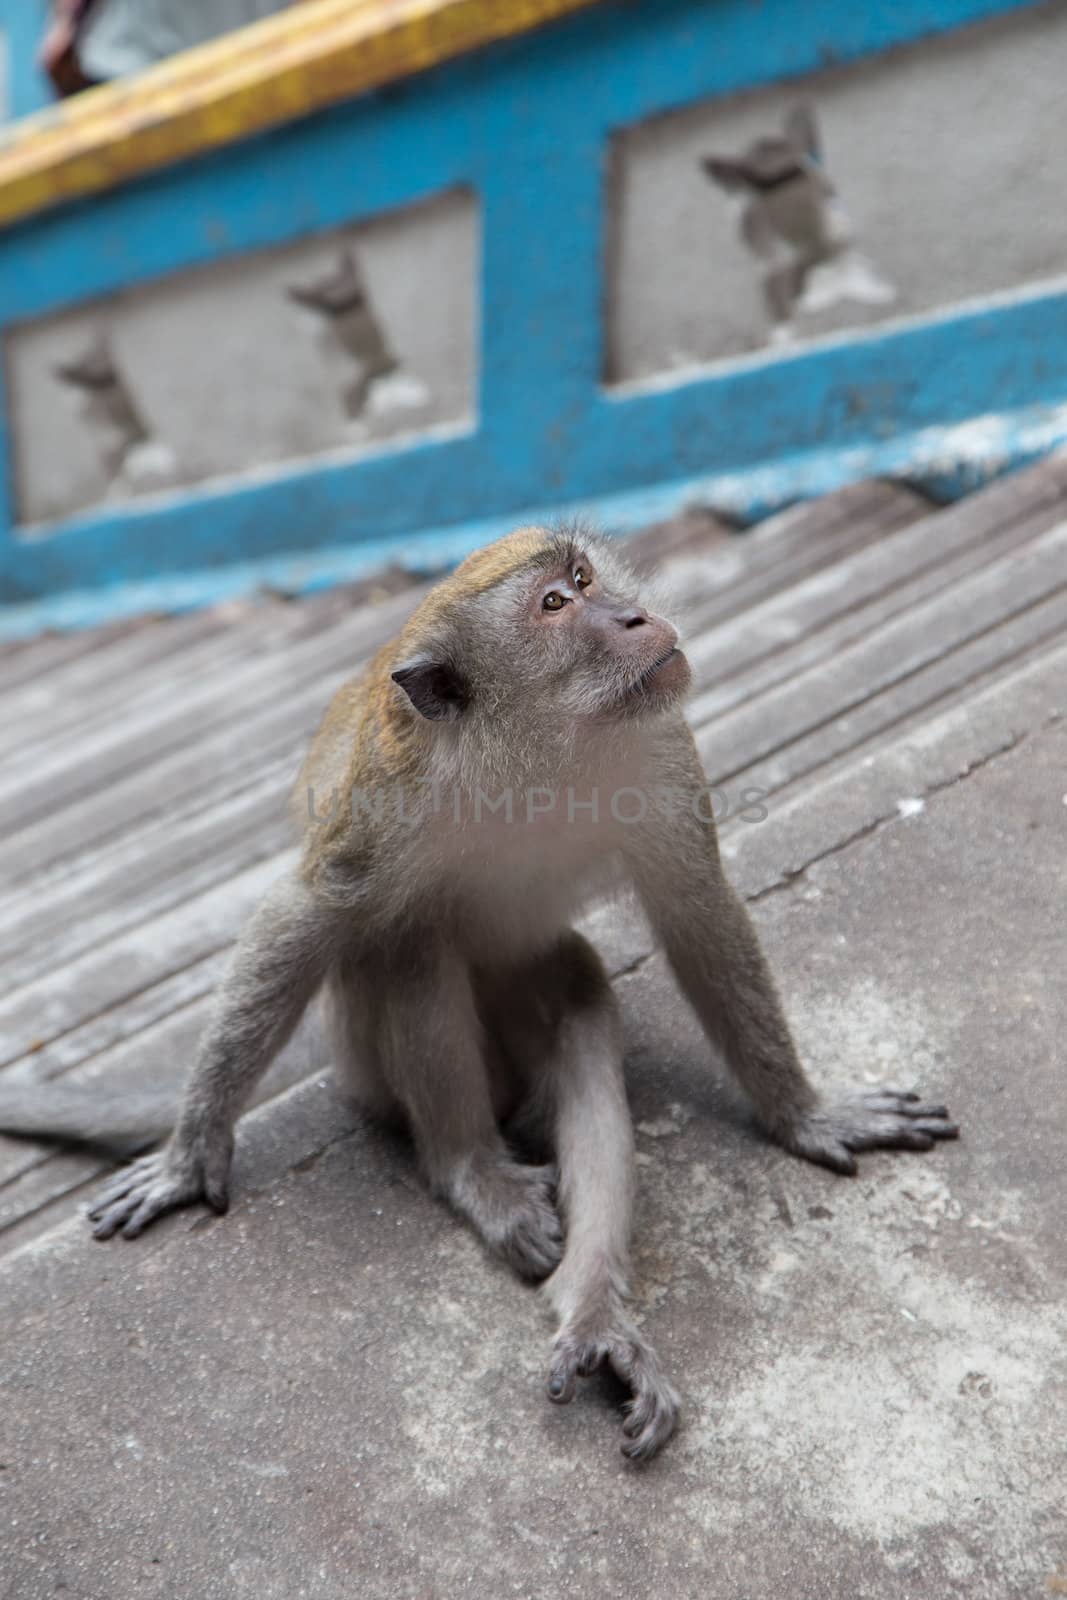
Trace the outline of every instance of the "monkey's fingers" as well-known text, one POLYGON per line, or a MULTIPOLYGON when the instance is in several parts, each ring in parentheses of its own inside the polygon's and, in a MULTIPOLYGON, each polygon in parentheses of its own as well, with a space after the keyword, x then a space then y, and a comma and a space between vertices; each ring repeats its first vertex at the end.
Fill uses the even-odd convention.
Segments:
POLYGON ((671 1436, 677 1424, 679 1403, 677 1394, 660 1372, 654 1351, 638 1339, 612 1333, 601 1338, 579 1339, 564 1334, 557 1340, 547 1382, 548 1397, 556 1404, 568 1404, 575 1396, 578 1378, 591 1375, 598 1367, 608 1364, 633 1397, 627 1402, 622 1453, 633 1461, 648 1461, 671 1436))
POLYGON ((918 1094, 911 1092, 902 1092, 883 1088, 862 1096, 862 1103, 867 1109, 888 1112, 914 1119, 933 1119, 948 1120, 947 1106, 922 1103, 918 1094))
POLYGON ((612 1342, 610 1336, 602 1338, 581 1338, 562 1332, 555 1344, 546 1387, 549 1398, 556 1404, 568 1404, 574 1399, 578 1378, 591 1376, 609 1357, 612 1342))
POLYGON ((107 1240, 121 1229, 123 1236, 129 1238, 136 1237, 162 1208, 138 1189, 110 1204, 93 1216, 92 1235, 97 1240, 107 1240))
POLYGON ((94 1239, 107 1240, 120 1230, 125 1238, 136 1238, 150 1222, 163 1213, 199 1198, 201 1187, 199 1181, 190 1175, 177 1175, 169 1171, 164 1152, 158 1152, 140 1160, 119 1174, 106 1185, 88 1213, 94 1239))
MULTIPOLYGON (((949 1119, 946 1106, 922 1103, 916 1094, 882 1089, 858 1097, 851 1108, 854 1125, 844 1128, 841 1133, 842 1141, 852 1150, 880 1148, 930 1149, 935 1141, 956 1139, 959 1135, 959 1126, 949 1119)), ((844 1109, 838 1114, 847 1121, 844 1109)))
POLYGON ((878 1120, 847 1131, 842 1135, 842 1141, 852 1152, 883 1148, 930 1150, 937 1140, 953 1140, 959 1137, 959 1127, 945 1119, 911 1119, 883 1113, 878 1120))
POLYGON ((536 1166, 511 1163, 504 1169, 511 1191, 507 1197, 509 1213, 499 1246, 501 1252, 520 1276, 535 1281, 546 1278, 560 1262, 563 1250, 563 1228, 555 1202, 556 1170, 552 1165, 536 1166))
POLYGON ((520 1219, 510 1231, 505 1248, 505 1256, 519 1275, 532 1281, 539 1281, 549 1276, 562 1259, 563 1243, 562 1225, 553 1213, 543 1216, 532 1216, 520 1219))
POLYGON ((844 1175, 854 1175, 858 1169, 854 1153, 877 1149, 930 1150, 937 1141, 957 1139, 959 1126, 949 1119, 945 1106, 922 1103, 914 1093, 882 1089, 831 1101, 797 1122, 787 1133, 785 1143, 795 1153, 844 1175))
POLYGON ((555 1347, 546 1386, 549 1399, 560 1405, 569 1404, 575 1397, 578 1376, 592 1371, 602 1357, 596 1347, 567 1342, 561 1339, 555 1347))
MULTIPOLYGON (((659 1371, 654 1353, 647 1346, 637 1346, 629 1365, 629 1376, 624 1379, 631 1387, 634 1397, 628 1407, 623 1429, 624 1441, 621 1447, 623 1455, 636 1462, 649 1461, 674 1433, 677 1424, 679 1404, 677 1393, 659 1371)), ((611 1364, 620 1372, 613 1359, 611 1364)))
POLYGON ((151 1181, 158 1175, 161 1167, 160 1156, 157 1152, 144 1157, 121 1169, 110 1178, 99 1191, 93 1204, 87 1213, 90 1220, 94 1220, 108 1207, 131 1193, 134 1189, 151 1181))
POLYGON ((623 1426, 624 1441, 621 1447, 622 1454, 634 1462, 644 1462, 652 1459, 673 1434, 677 1425, 678 1408, 676 1398, 665 1396, 661 1391, 652 1391, 647 1398, 635 1402, 632 1410, 623 1426))

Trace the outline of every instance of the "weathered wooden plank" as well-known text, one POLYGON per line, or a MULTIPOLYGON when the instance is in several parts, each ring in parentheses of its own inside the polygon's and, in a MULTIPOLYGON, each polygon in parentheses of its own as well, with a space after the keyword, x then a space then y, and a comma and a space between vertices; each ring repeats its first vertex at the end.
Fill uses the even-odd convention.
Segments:
MULTIPOLYGON (((197 613, 157 620, 152 627, 135 627, 85 661, 75 661, 67 670, 50 673, 45 683, 32 682, 10 697, 0 692, 0 708, 10 740, 22 756, 27 741, 56 743, 65 729, 76 726, 82 732, 113 717, 116 691, 127 714, 140 699, 166 690, 173 698, 176 682, 184 686, 212 671, 225 671, 231 664, 286 650, 294 641, 321 633, 355 609, 333 591, 301 604, 265 595, 225 603, 197 613)), ((365 594, 361 604, 377 606, 400 588, 373 589, 365 583, 363 588, 378 597, 372 602, 365 594)))
POLYGON ((106 1013, 119 1002, 159 983, 161 979, 225 947, 288 860, 288 855, 263 862, 147 924, 130 931, 67 966, 5 996, 0 1002, 0 1063, 16 1060, 38 1042, 48 1043, 83 1022, 106 1013))
POLYGON ((947 597, 939 594, 907 611, 826 661, 795 675, 766 698, 764 716, 753 716, 752 704, 744 704, 701 728, 696 741, 714 782, 725 783, 830 720, 839 717, 1014 614, 1061 589, 1067 572, 1067 523, 1061 523, 1019 552, 1008 555, 960 582, 947 597))
POLYGON ((86 655, 80 655, 45 674, 13 687, 0 681, 0 707, 7 727, 20 727, 36 718, 47 718, 49 726, 64 721, 65 707, 90 707, 101 691, 126 680, 144 666, 190 649, 205 640, 212 642, 229 631, 224 621, 213 611, 203 611, 129 626, 127 630, 86 655))
POLYGON ((213 670, 221 673, 255 652, 243 629, 230 627, 213 612, 201 612, 163 624, 154 632, 144 631, 118 641, 104 653, 91 674, 79 666, 31 684, 16 696, 0 698, 8 739, 5 756, 0 765, 0 786, 6 785, 12 767, 46 759, 53 749, 65 750, 72 730, 83 743, 94 733, 113 727, 116 701, 127 716, 143 701, 169 694, 173 698, 179 684, 183 690, 213 670))
POLYGON ((0 828, 9 834, 181 748, 211 729, 242 721, 251 709, 279 700, 324 677, 331 669, 350 668, 392 633, 411 605, 404 595, 371 610, 341 617, 286 650, 264 653, 261 658, 238 661, 222 682, 214 672, 176 694, 165 689, 128 715, 120 702, 104 734, 94 727, 82 738, 76 734, 49 755, 0 783, 0 828))
MULTIPOLYGON (((211 983, 198 999, 144 1027, 133 1027, 121 1034, 106 1048, 80 1061, 70 1062, 61 1073, 41 1071, 39 1058, 25 1058, 3 1069, 3 1079, 42 1081, 69 1074, 80 1086, 113 1095, 151 1085, 152 1089, 172 1093, 177 1105, 208 1019, 219 962, 203 963, 211 983)), ((315 1007, 254 1090, 249 1104, 261 1103, 328 1064, 328 1039, 315 1007)), ((31 1191, 21 1191, 23 1198, 13 1198, 12 1187, 27 1175, 41 1169, 56 1152, 55 1147, 43 1142, 14 1139, 0 1135, 0 1203, 13 1200, 15 1212, 31 1191)))
POLYGON ((141 1034, 194 1008, 213 991, 224 971, 230 945, 225 946, 160 977, 159 981, 120 999, 104 1011, 97 1012, 49 1040, 34 1041, 28 1051, 4 1064, 2 1072, 42 1079, 56 1078, 88 1062, 90 1071, 124 1040, 141 1034))
MULTIPOLYGON (((135 741, 118 760, 131 763, 124 776, 112 773, 105 785, 100 770, 89 775, 83 795, 67 795, 65 808, 51 807, 38 817, 27 811, 18 833, 0 844, 0 878, 12 883, 24 882, 38 872, 54 870, 73 855, 149 816, 176 815, 199 793, 207 804, 236 784, 252 781, 263 766, 290 752, 294 777, 304 746, 323 713, 334 689, 362 665, 367 655, 396 630, 400 618, 386 614, 384 606, 367 618, 352 618, 320 644, 321 653, 299 671, 272 673, 269 685, 255 668, 241 697, 226 690, 226 712, 213 722, 187 717, 184 706, 176 715, 182 717, 181 735, 168 755, 160 750, 148 766, 140 761, 135 741)), ((405 615, 408 602, 403 601, 399 613, 405 615)))
POLYGON ((76 659, 86 659, 94 652, 107 646, 112 640, 126 636, 131 630, 155 627, 158 618, 140 618, 133 621, 126 619, 82 632, 50 635, 31 641, 23 647, 21 640, 11 656, 4 659, 0 673, 0 689, 6 692, 55 670, 76 659))
POLYGON ((931 511, 929 503, 911 489, 877 480, 847 487, 820 500, 791 507, 733 539, 730 545, 700 557, 668 563, 664 579, 680 610, 686 637, 693 637, 802 580, 885 535, 920 519, 931 511))
POLYGON ((175 688, 162 680, 162 667, 156 671, 148 693, 128 699, 116 695, 109 716, 90 718, 88 726, 31 759, 15 760, 0 778, 0 828, 10 833, 46 815, 52 814, 185 746, 208 731, 227 725, 244 710, 322 675, 330 653, 326 641, 314 640, 288 654, 281 652, 256 661, 237 655, 224 675, 218 668, 175 688))
POLYGON ((8 984, 18 986, 165 912, 284 849, 295 837, 286 802, 292 762, 275 763, 264 778, 210 807, 173 822, 167 819, 118 837, 112 849, 86 863, 76 860, 44 897, 37 885, 10 897, 0 910, 0 959, 8 984))
POLYGON ((992 678, 1018 665, 1021 661, 1067 635, 1067 583, 1054 594, 949 650, 918 670, 906 674, 883 690, 733 775, 731 789, 759 788, 771 800, 787 787, 819 774, 833 763, 894 734, 903 723, 938 714, 948 702, 985 687, 992 678))
MULTIPOLYGON (((34 1223, 39 1229, 49 1225, 53 1217, 69 1214, 78 1191, 89 1182, 107 1172, 112 1164, 101 1156, 79 1151, 46 1152, 34 1145, 38 1153, 36 1161, 0 1185, 0 1251, 6 1252, 17 1240, 11 1236, 22 1225, 34 1223)), ((16 1141, 3 1139, 3 1143, 15 1145, 16 1141)))
POLYGON ((990 537, 965 544, 934 565, 926 565, 914 576, 849 604, 847 591, 841 594, 839 607, 824 612, 822 595, 815 601, 797 592, 795 605, 807 623, 799 637, 745 665, 727 669, 713 683, 701 689, 691 698, 688 709, 693 726, 701 726, 731 709, 770 691, 802 671, 825 661, 915 605, 935 595, 952 591, 963 578, 1029 543, 1053 526, 1062 514, 1062 507, 1050 506, 1021 522, 1011 522, 990 537))
MULTIPOLYGON (((88 837, 70 865, 54 860, 30 886, 10 891, 0 906, 0 959, 7 948, 5 930, 18 929, 17 943, 24 944, 27 930, 54 908, 59 923, 81 888, 96 901, 107 875, 122 874, 121 895, 126 901, 139 878, 154 881, 164 870, 154 864, 160 853, 160 833, 167 832, 167 864, 180 867, 181 842, 194 833, 203 856, 228 845, 234 830, 225 824, 238 807, 249 809, 233 826, 249 830, 251 849, 237 864, 245 865, 265 852, 256 830, 275 821, 272 806, 280 819, 304 743, 322 713, 333 687, 359 663, 347 663, 304 699, 312 703, 305 724, 300 725, 279 756, 266 736, 259 758, 240 768, 234 785, 227 783, 216 759, 197 761, 197 772, 205 766, 212 776, 202 803, 194 790, 187 796, 171 771, 162 774, 161 785, 168 802, 162 815, 151 812, 139 819, 124 813, 122 830, 95 848, 88 837), (47 902, 42 906, 42 891, 47 888, 47 902)), ((329 615, 347 612, 346 592, 334 593, 306 607, 285 607, 295 620, 288 637, 315 631, 329 615)), ((24 832, 12 853, 25 871, 27 838, 24 832)), ((124 786, 110 792, 106 803, 113 820, 124 786)), ((405 573, 405 582, 383 592, 384 596, 414 587, 405 573)), ((280 848, 285 838, 275 833, 272 848, 280 848)), ((348 587, 357 594, 367 589, 367 583, 348 587)), ((70 818, 63 818, 63 832, 69 831, 70 818)))
POLYGON ((625 551, 628 559, 638 571, 653 573, 661 571, 670 563, 695 556, 704 560, 727 548, 739 535, 739 530, 703 507, 693 506, 664 522, 651 525, 625 537, 625 551))
POLYGON ((298 770, 299 756, 325 708, 331 690, 346 674, 336 670, 292 697, 279 696, 274 703, 248 714, 234 726, 221 728, 199 740, 190 737, 186 745, 144 771, 135 771, 59 812, 24 827, 15 838, 0 842, 0 880, 11 886, 34 883, 41 892, 64 873, 72 859, 88 862, 91 854, 131 836, 135 828, 152 824, 175 825, 184 817, 258 781, 285 761, 293 778, 298 770))
POLYGON ((945 563, 960 550, 1001 538, 1007 527, 1025 523, 1039 529, 1054 525, 1067 507, 1067 465, 1046 463, 1041 476, 994 486, 988 495, 968 504, 969 516, 960 505, 883 537, 868 548, 828 567, 737 617, 692 640, 687 647, 698 687, 737 673, 761 659, 786 649, 813 629, 945 563))

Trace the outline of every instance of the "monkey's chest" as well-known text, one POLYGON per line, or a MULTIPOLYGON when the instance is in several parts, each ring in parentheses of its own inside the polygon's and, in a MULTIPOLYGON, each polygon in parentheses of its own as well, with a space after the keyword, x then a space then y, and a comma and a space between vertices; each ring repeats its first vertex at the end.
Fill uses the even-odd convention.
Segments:
POLYGON ((445 897, 455 924, 455 937, 475 960, 540 948, 571 923, 592 900, 616 887, 622 872, 618 844, 613 828, 586 816, 563 812, 557 817, 536 815, 466 831, 460 859, 449 862, 446 872, 447 891, 445 897))

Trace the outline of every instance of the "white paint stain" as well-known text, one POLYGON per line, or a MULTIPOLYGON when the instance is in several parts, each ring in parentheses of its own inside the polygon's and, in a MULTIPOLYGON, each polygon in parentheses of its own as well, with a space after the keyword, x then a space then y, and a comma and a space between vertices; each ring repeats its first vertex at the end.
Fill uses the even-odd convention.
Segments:
POLYGON ((692 1119, 692 1109, 675 1102, 667 1106, 663 1115, 658 1118, 636 1123, 636 1131, 646 1137, 658 1139, 679 1134, 692 1119))
MULTIPOLYGON (((914 1168, 895 1165, 870 1197, 860 1184, 841 1187, 834 1209, 834 1256, 854 1271, 855 1291, 842 1301, 819 1271, 826 1243, 807 1240, 803 1224, 791 1237, 798 1257, 792 1293, 805 1310, 783 1337, 753 1350, 739 1381, 713 1377, 702 1386, 679 1445, 700 1477, 714 1471, 740 1522, 754 1487, 768 1504, 790 1503, 800 1515, 829 1522, 854 1537, 879 1541, 888 1560, 910 1539, 941 1523, 980 1548, 989 1506, 1002 1500, 1007 1461, 1014 1490, 1035 1522, 1054 1518, 1063 1490, 1041 1453, 1020 1450, 1020 1439, 1039 1439, 1047 1422, 1049 1387, 1064 1356, 1067 1310, 1053 1294, 1014 1301, 946 1274, 937 1255, 910 1252, 916 1223, 928 1227, 928 1216, 912 1202, 914 1168), (908 1338, 893 1337, 881 1314, 892 1305, 909 1324, 908 1338)), ((936 1225, 960 1225, 961 1210, 949 1197, 936 1225)), ((694 1495, 690 1511, 701 1516, 701 1496, 694 1495)), ((773 1272, 783 1253, 773 1250, 768 1261, 773 1272)), ((723 1508, 717 1498, 713 1515, 721 1523, 723 1508)))
MULTIPOLYGON (((805 1060, 818 1063, 818 1081, 829 1087, 852 1088, 860 1080, 873 1087, 883 1083, 899 1089, 921 1088, 924 1093, 935 1094, 942 1054, 932 1033, 933 1019, 921 1001, 904 992, 882 989, 873 978, 859 977, 848 986, 791 995, 790 1012, 805 1060)), ((953 1019, 940 1012, 936 1027, 947 1032, 953 1028, 953 1019)), ((848 974, 843 969, 836 977, 846 981, 848 974)))

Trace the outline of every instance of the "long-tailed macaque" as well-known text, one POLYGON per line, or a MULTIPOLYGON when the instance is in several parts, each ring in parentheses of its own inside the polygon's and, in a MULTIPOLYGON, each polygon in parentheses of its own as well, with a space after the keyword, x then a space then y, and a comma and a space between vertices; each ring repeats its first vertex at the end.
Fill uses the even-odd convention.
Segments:
MULTIPOLYGON (((633 1189, 632 1150, 617 1002, 597 954, 571 924, 582 907, 624 878, 636 887, 681 987, 713 1044, 749 1095, 768 1133, 790 1151, 844 1173, 856 1171, 855 1152, 886 1146, 922 1151, 957 1132, 943 1108, 888 1088, 823 1097, 805 1076, 748 914, 723 876, 704 775, 679 705, 690 675, 674 626, 636 601, 632 577, 614 549, 580 529, 524 528, 472 555, 424 600, 396 639, 335 696, 298 780, 306 836, 300 865, 270 893, 240 939, 174 1128, 164 1145, 115 1176, 89 1212, 96 1238, 135 1237, 162 1212, 200 1200, 225 1211, 235 1123, 253 1086, 321 986, 332 1018, 335 1067, 345 1094, 408 1125, 429 1184, 521 1275, 541 1280, 560 1322, 547 1377, 550 1398, 569 1402, 578 1378, 607 1363, 630 1389, 622 1450, 633 1459, 649 1458, 674 1430, 678 1397, 625 1309, 633 1189)), ((0 1097, 0 1127, 100 1139, 109 1120, 127 1140, 137 1133, 136 1106, 89 1112, 40 1093, 36 1117, 17 1114, 18 1094, 0 1097)))

